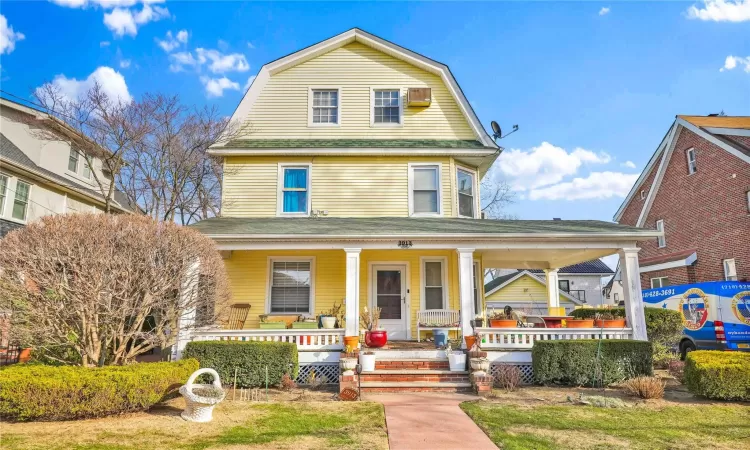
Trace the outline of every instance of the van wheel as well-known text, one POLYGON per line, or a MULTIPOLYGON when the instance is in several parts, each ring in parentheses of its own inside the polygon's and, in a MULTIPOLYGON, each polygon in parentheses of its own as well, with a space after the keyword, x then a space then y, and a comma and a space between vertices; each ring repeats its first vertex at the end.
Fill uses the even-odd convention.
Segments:
POLYGON ((690 352, 696 350, 696 346, 693 342, 689 340, 686 340, 680 343, 680 360, 685 361, 688 352, 690 352))

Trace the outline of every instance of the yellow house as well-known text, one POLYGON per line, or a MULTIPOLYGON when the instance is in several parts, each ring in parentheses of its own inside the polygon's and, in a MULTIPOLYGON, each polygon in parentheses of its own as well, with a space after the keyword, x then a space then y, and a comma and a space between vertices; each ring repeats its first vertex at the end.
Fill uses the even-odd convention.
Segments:
MULTIPOLYGON (((546 315, 548 311, 548 290, 545 281, 527 270, 520 270, 494 279, 484 285, 486 306, 488 311, 501 310, 510 305, 513 309, 536 315, 546 315)), ((583 302, 560 289, 559 296, 559 305, 568 313, 583 302)))
MULTIPOLYGON (((343 302, 346 308, 345 336, 360 335, 359 311, 382 307, 381 326, 387 330, 390 341, 416 339, 418 321, 424 311, 452 311, 460 315, 460 328, 464 335, 472 334, 471 320, 483 306, 483 272, 485 267, 526 267, 546 270, 546 277, 556 277, 556 268, 620 252, 632 304, 634 335, 644 332, 635 241, 658 236, 658 232, 598 221, 506 221, 481 219, 479 182, 502 150, 484 128, 446 65, 355 28, 264 65, 231 118, 242 127, 239 135, 211 147, 210 153, 224 160, 222 215, 192 225, 215 240, 225 259, 236 304, 250 305, 243 328, 258 329, 260 315, 316 316, 343 302)), ((549 284, 549 307, 559 308, 556 281, 549 284)))

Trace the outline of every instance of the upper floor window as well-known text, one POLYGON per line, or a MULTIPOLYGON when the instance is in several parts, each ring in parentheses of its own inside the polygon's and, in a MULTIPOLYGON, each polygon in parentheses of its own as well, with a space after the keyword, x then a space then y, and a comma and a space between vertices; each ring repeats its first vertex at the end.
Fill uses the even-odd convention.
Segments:
POLYGON ((734 258, 728 259, 723 260, 724 273, 725 281, 737 281, 738 279, 736 269, 736 264, 734 258))
POLYGON ((82 174, 84 178, 90 179, 91 177, 91 170, 89 164, 89 162, 84 158, 82 174))
POLYGON ((4 175, 0 174, 0 217, 4 212, 5 207, 5 203, 8 181, 8 177, 4 175))
POLYGON ((372 94, 373 98, 372 107, 372 125, 401 125, 401 97, 399 89, 374 89, 372 94))
POLYGON ((27 217, 28 204, 29 200, 30 185, 22 181, 18 180, 16 184, 16 189, 12 212, 12 217, 15 219, 25 221, 27 217))
POLYGON ((286 215, 308 215, 310 204, 310 165, 280 165, 280 175, 281 185, 279 189, 279 202, 280 204, 279 213, 286 215))
POLYGON ((300 260, 271 260, 271 268, 268 309, 270 313, 298 313, 309 314, 313 312, 312 301, 312 259, 304 258, 300 260))
POLYGON ((749 213, 750 211, 750 191, 749 189, 746 193, 747 207, 749 213))
POLYGON ((475 218, 474 177, 474 173, 458 168, 457 173, 458 199, 458 215, 462 217, 475 218))
POLYGON ((646 196, 646 191, 645 189, 640 191, 640 196, 641 200, 645 200, 646 196))
POLYGON ((409 184, 410 190, 410 215, 439 215, 442 213, 440 205, 440 166, 428 164, 410 164, 409 184))
POLYGON ((565 292, 569 292, 570 290, 570 284, 569 280, 558 280, 559 289, 565 292))
POLYGON ((665 287, 670 285, 668 277, 658 277, 656 278, 651 278, 650 283, 651 281, 651 288, 660 288, 665 287))
POLYGON ((688 170, 689 174, 694 174, 697 170, 696 157, 696 153, 694 148, 693 148, 686 150, 686 154, 688 170))
MULTIPOLYGON (((662 248, 666 246, 666 239, 664 234, 663 234, 657 238, 657 243, 659 248, 662 248)), ((657 220, 656 223, 656 230, 661 232, 664 233, 664 220, 657 220)))
POLYGON ((340 104, 339 93, 340 89, 316 89, 314 88, 309 91, 311 96, 310 103, 310 118, 309 125, 314 126, 334 126, 339 124, 340 113, 339 108, 340 104))
POLYGON ((68 167, 68 171, 75 173, 79 172, 78 171, 79 159, 79 155, 78 151, 71 147, 69 155, 68 167))

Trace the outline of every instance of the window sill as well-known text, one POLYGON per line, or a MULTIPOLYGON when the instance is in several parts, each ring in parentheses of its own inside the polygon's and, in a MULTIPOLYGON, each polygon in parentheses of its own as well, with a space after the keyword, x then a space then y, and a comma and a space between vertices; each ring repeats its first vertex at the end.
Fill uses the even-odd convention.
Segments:
POLYGON ((402 128, 404 124, 400 123, 371 123, 370 127, 373 128, 402 128))
POLYGON ((77 174, 77 173, 66 170, 65 174, 70 177, 75 179, 81 182, 85 183, 89 185, 93 185, 93 180, 90 178, 86 178, 81 175, 77 174))
POLYGON ((310 213, 284 213, 282 212, 277 214, 277 217, 310 217, 310 213))
POLYGON ((308 127, 311 128, 339 128, 341 124, 337 123, 314 123, 310 122, 312 123, 308 123, 308 127))
POLYGON ((409 217, 421 218, 430 217, 443 217, 443 213, 412 213, 409 217))
POLYGON ((0 216, 2 219, 7 221, 23 225, 26 225, 28 221, 28 219, 24 220, 18 219, 11 217, 6 217, 0 216))

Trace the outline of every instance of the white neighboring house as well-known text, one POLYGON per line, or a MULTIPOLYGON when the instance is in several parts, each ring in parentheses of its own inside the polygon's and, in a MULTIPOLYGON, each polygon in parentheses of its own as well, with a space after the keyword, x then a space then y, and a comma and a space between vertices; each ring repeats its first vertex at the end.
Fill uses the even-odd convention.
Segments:
MULTIPOLYGON (((46 113, 0 97, 0 238, 10 231, 43 216, 54 214, 103 211, 105 206, 104 197, 93 176, 92 171, 101 179, 111 180, 111 175, 102 171, 102 162, 100 158, 93 157, 93 167, 89 168, 84 156, 63 137, 58 140, 51 140, 40 128, 50 116, 46 113)), ((133 212, 123 192, 115 190, 111 210, 118 213, 133 212)))
POLYGON ((607 303, 618 305, 622 302, 624 303, 624 289, 619 265, 619 261, 614 275, 605 286, 603 290, 607 303))

